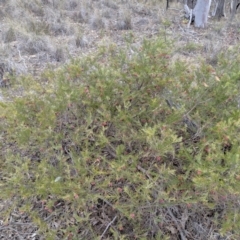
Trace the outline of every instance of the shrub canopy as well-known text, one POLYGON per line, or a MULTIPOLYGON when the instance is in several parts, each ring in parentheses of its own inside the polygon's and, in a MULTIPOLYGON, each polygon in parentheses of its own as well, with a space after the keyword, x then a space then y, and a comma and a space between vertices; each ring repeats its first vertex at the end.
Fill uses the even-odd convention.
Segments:
POLYGON ((134 49, 135 53, 129 55, 129 50, 120 50, 113 46, 108 49, 102 49, 93 56, 73 61, 62 69, 55 71, 48 70, 43 73, 40 82, 31 77, 24 77, 21 83, 25 93, 22 97, 17 97, 11 102, 1 103, 1 156, 0 160, 1 188, 0 200, 9 202, 4 212, 4 220, 6 224, 13 211, 26 215, 37 226, 39 235, 51 239, 167 239, 171 236, 180 234, 188 239, 194 235, 196 240, 208 237, 210 226, 218 230, 218 234, 239 236, 239 195, 240 189, 239 128, 240 124, 239 97, 240 64, 239 51, 219 55, 217 65, 213 67, 203 61, 196 64, 188 64, 183 60, 173 61, 174 44, 158 39, 145 41, 140 49, 134 49), (206 232, 198 231, 197 225, 200 221, 206 232), (177 222, 181 220, 182 228, 177 222))

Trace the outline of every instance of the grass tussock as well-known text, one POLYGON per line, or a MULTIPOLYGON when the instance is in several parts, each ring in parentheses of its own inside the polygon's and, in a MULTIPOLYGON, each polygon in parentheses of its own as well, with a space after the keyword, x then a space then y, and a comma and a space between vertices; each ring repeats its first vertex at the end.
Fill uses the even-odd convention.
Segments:
MULTIPOLYGON (((47 71, 43 73, 41 85, 30 77, 22 79, 22 85, 26 91, 25 95, 7 104, 1 104, 1 122, 2 136, 0 168, 2 178, 1 187, 1 200, 9 203, 7 208, 0 210, 6 224, 14 224, 13 218, 24 219, 29 225, 29 229, 35 229, 36 236, 43 236, 47 239, 176 239, 180 236, 186 239, 217 239, 221 236, 239 238, 239 188, 239 139, 235 137, 239 131, 239 110, 238 106, 239 86, 239 48, 233 52, 220 54, 215 69, 203 61, 190 72, 183 61, 172 62, 174 45, 161 39, 153 41, 144 41, 139 52, 129 57, 128 52, 117 48, 102 49, 93 56, 74 61, 58 71, 47 71)), ((24 225, 18 224, 18 234, 24 234, 24 225)), ((9 228, 2 228, 6 233, 9 228)))
POLYGON ((51 50, 51 44, 49 40, 50 39, 46 37, 32 36, 25 36, 26 38, 26 40, 24 44, 23 42, 19 49, 24 52, 28 53, 29 55, 33 55, 43 51, 46 52, 52 51, 51 50))
POLYGON ((132 28, 132 23, 131 14, 125 10, 126 11, 121 12, 119 18, 117 22, 117 26, 116 26, 118 30, 131 30, 132 28))
MULTIPOLYGON (((181 13, 182 7, 179 3, 171 3, 171 7, 167 13, 165 3, 157 1, 125 1, 119 0, 115 1, 109 0, 100 1, 90 0, 84 0, 80 2, 74 0, 68 1, 67 0, 59 1, 38 0, 31 2, 24 0, 1 1, 0 18, 5 21, 0 22, 1 28, 0 37, 3 41, 4 45, 2 47, 7 54, 11 56, 14 65, 24 60, 26 66, 22 66, 28 69, 43 68, 48 64, 56 64, 55 58, 49 57, 45 52, 45 48, 35 48, 35 50, 23 51, 19 53, 19 49, 22 49, 26 39, 21 36, 26 35, 31 39, 35 38, 35 35, 50 39, 49 45, 69 49, 69 41, 77 36, 79 29, 83 30, 81 34, 84 39, 88 39, 88 45, 83 41, 71 45, 71 49, 65 54, 71 57, 79 56, 94 52, 99 43, 103 41, 105 32, 110 36, 112 41, 119 46, 126 44, 123 40, 126 32, 131 31, 136 37, 136 41, 139 45, 145 37, 151 37, 160 34, 164 31, 170 36, 177 39, 184 39, 184 43, 193 42, 204 46, 210 44, 212 39, 223 38, 227 45, 236 43, 238 32, 232 34, 232 29, 237 29, 237 15, 233 23, 229 25, 229 29, 223 29, 225 25, 219 22, 219 24, 212 19, 208 21, 214 22, 211 26, 210 30, 202 35, 210 35, 201 43, 195 40, 203 37, 197 33, 185 31, 187 23, 183 21, 183 17, 181 13), (41 58, 41 61, 32 61, 27 55, 32 52, 42 56, 45 54, 45 59, 41 58)), ((202 53, 200 49, 196 49, 191 55, 201 55, 202 53)), ((69 61, 69 59, 64 57, 58 63, 58 65, 69 61)), ((214 42, 221 47, 221 49, 224 44, 214 42)), ((3 52, 0 52, 3 56, 3 52)))
POLYGON ((6 43, 10 43, 14 41, 16 41, 16 34, 13 28, 11 26, 5 33, 2 38, 3 38, 3 42, 6 43))
POLYGON ((89 23, 92 29, 96 30, 99 29, 104 29, 105 25, 104 21, 101 15, 102 15, 102 13, 98 11, 95 11, 91 18, 89 19, 89 23))

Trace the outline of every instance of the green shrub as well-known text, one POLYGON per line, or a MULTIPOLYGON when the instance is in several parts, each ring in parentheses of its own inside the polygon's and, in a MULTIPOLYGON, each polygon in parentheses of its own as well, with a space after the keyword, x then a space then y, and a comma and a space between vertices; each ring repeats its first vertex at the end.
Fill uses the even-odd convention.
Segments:
POLYGON ((22 79, 26 94, 10 103, 1 104, 2 151, 0 163, 2 177, 0 198, 11 201, 11 207, 5 210, 5 220, 14 209, 26 213, 39 229, 38 234, 50 239, 172 239, 171 236, 184 236, 188 239, 187 231, 195 235, 194 239, 203 239, 207 233, 197 231, 197 222, 207 229, 218 229, 218 233, 225 236, 231 234, 238 238, 240 221, 238 206, 240 186, 239 141, 239 111, 237 102, 240 74, 238 69, 240 59, 220 55, 216 69, 204 63, 199 63, 198 67, 188 66, 184 61, 172 62, 174 45, 160 39, 153 41, 145 41, 138 53, 130 57, 126 51, 112 48, 109 53, 104 49, 94 56, 79 60, 75 60, 61 70, 43 72, 41 85, 31 78, 22 79))

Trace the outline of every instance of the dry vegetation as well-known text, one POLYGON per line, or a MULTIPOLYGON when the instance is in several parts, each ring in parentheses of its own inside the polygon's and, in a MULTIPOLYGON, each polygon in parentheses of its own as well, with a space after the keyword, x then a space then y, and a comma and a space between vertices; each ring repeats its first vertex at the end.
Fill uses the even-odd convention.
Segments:
POLYGON ((158 1, 120 1, 106 0, 92 1, 94 0, 74 1, 39 0, 32 2, 21 0, 12 0, 10 1, 1 1, 1 17, 0 28, 1 26, 0 38, 2 42, 0 50, 1 61, 7 62, 9 68, 13 68, 17 74, 26 73, 31 73, 35 74, 44 68, 49 65, 58 66, 72 58, 88 54, 95 51, 101 45, 110 46, 115 43, 118 46, 124 46, 126 42, 126 36, 130 33, 135 37, 135 45, 139 45, 144 38, 151 38, 160 34, 166 34, 178 42, 181 54, 186 55, 194 54, 194 57, 198 53, 204 57, 210 53, 213 55, 221 49, 237 43, 239 36, 237 19, 235 19, 236 23, 224 29, 226 21, 224 18, 221 22, 210 20, 209 29, 198 31, 192 28, 186 30, 186 24, 183 20, 182 4, 172 3, 170 9, 167 13, 164 9, 165 3, 158 1), (191 49, 191 44, 195 49, 191 49))
MULTIPOLYGON (((204 105, 203 110, 195 109, 199 100, 209 85, 211 97, 218 97, 218 91, 226 92, 225 99, 217 99, 218 103, 212 103, 212 108, 218 106, 223 107, 237 100, 230 97, 231 90, 235 95, 234 86, 215 87, 217 77, 228 78, 223 71, 227 66, 226 62, 219 60, 219 52, 223 58, 226 51, 232 51, 232 59, 237 58, 236 52, 240 37, 239 13, 230 24, 223 18, 220 22, 210 18, 208 29, 188 28, 183 16, 181 3, 172 3, 169 10, 165 12, 165 3, 155 0, 150 1, 98 0, 37 0, 33 1, 19 0, 0 0, 0 61, 5 63, 6 69, 5 77, 10 78, 11 86, 3 90, 4 98, 13 101, 16 95, 26 96, 26 100, 16 99, 16 105, 8 108, 7 101, 1 105, 2 136, 0 167, 19 176, 22 170, 24 177, 17 179, 11 178, 1 170, 0 180, 4 182, 8 179, 12 180, 13 192, 9 192, 9 199, 0 195, 0 219, 0 239, 169 239, 173 240, 208 239, 213 240, 240 239, 239 232, 234 232, 230 226, 239 223, 239 214, 233 216, 234 209, 239 209, 239 194, 231 189, 228 193, 224 184, 216 190, 201 194, 203 188, 201 184, 209 166, 204 166, 204 171, 197 168, 197 163, 190 163, 187 156, 194 154, 194 160, 201 158, 208 159, 213 158, 208 149, 215 151, 220 145, 221 153, 218 158, 227 158, 223 171, 239 148, 234 148, 231 157, 225 156, 230 147, 228 140, 238 144, 231 133, 221 149, 223 129, 228 129, 220 118, 220 114, 212 109, 204 116, 208 103, 204 105), (163 51, 159 53, 163 60, 153 60, 152 77, 160 87, 146 83, 146 88, 140 91, 142 85, 137 80, 133 87, 129 78, 146 79, 144 65, 134 61, 137 54, 143 50, 144 39, 158 39, 160 35, 167 42, 174 42, 174 47, 170 49, 163 44, 163 51), (177 101, 185 108, 176 113, 160 102, 162 108, 152 120, 150 115, 156 108, 153 100, 159 94, 161 99, 166 96, 165 88, 170 80, 168 92, 175 91, 178 73, 182 75, 181 84, 177 85, 177 101), (204 126, 210 126, 214 129, 208 132, 210 139, 189 137, 189 129, 185 129, 181 123, 190 119, 181 120, 184 111, 189 112, 204 126), (159 154, 153 145, 157 137, 165 134, 166 149, 162 148, 159 154), (128 119, 134 127, 130 135, 119 119, 111 116, 113 110, 119 118, 128 119), (144 138, 153 131, 160 131, 158 119, 165 130, 150 142, 144 138), (74 168, 73 160, 82 151, 86 162, 74 168), (43 194, 35 197, 31 191, 32 182, 40 182, 37 188, 43 194), (126 77, 126 85, 130 87, 125 91, 119 80, 126 77), (124 108, 132 110, 138 117, 128 116, 124 108), (86 106, 93 110, 93 120, 87 117, 89 113, 86 106), (17 183, 26 183, 26 188, 16 189, 17 183), (204 122, 206 116, 216 122, 216 126, 209 122, 204 122), (27 196, 15 201, 18 195, 15 191, 27 196), (142 195, 146 194, 146 198, 137 199, 135 193, 142 195), (27 141, 29 132, 34 131, 31 141, 27 141), (74 58, 85 59, 86 63, 81 61, 76 64, 74 58), (47 163, 51 171, 51 177, 43 163, 47 163), (133 95, 138 87, 142 96, 133 95), (79 103, 78 94, 82 94, 85 98, 79 103), (193 187, 192 179, 197 182, 199 189, 193 187), (158 74, 162 74, 163 82, 158 82, 158 74), (81 139, 77 134, 82 131, 86 134, 81 139), (30 128, 41 124, 42 130, 30 128), (52 182, 56 182, 56 189, 50 189, 52 182), (46 189, 49 183, 49 192, 40 189, 43 185, 46 189), (95 141, 99 144, 96 149, 92 149, 95 141), (129 65, 121 63, 121 58, 127 61, 129 65), (151 102, 152 106, 145 105, 145 100, 151 102), (156 174, 161 170, 164 175, 160 177, 156 174), (175 68, 179 60, 185 62, 175 68), (93 156, 87 152, 88 148, 94 152, 93 156), (231 215, 235 220, 223 219, 231 215), (195 90, 204 84, 204 90, 195 90), (129 166, 129 175, 123 172, 129 166), (64 177, 59 177, 58 171, 63 172, 64 177), (66 83, 64 79, 70 79, 72 83, 66 83), (113 83, 103 82, 109 78, 113 83), (138 164, 134 165, 135 158, 139 160, 138 164), (118 171, 123 171, 122 176, 118 176, 118 171), (125 163, 113 162, 120 159, 125 163), (109 66, 109 72, 102 73, 109 66), (58 164, 64 158, 64 165, 58 164), (126 56, 121 54, 121 50, 126 52, 126 56), (76 88, 76 92, 71 92, 71 88, 76 88), (173 180, 168 185, 165 180, 173 180), (68 192, 68 187, 76 192, 68 192), (187 96, 191 91, 197 93, 187 96), (37 168, 39 175, 33 173, 37 168), (55 107, 53 98, 58 102, 55 107), (215 136, 217 143, 212 144, 215 136), (85 173, 80 167, 87 168, 85 173), (55 85, 55 79, 61 80, 55 85), (63 186, 65 180, 69 186, 63 186), (204 82, 207 75, 209 82, 204 82), (16 125, 15 118, 20 118, 16 125), (182 189, 175 189, 180 184, 182 189), (47 176, 42 178, 40 172, 47 176), (23 158, 26 165, 22 166, 23 158), (82 68, 76 69, 77 64, 82 68), (55 137, 52 132, 59 134, 55 137), (142 121, 150 123, 145 125, 142 121)), ((155 53, 146 47, 146 57, 151 58, 155 53)), ((229 71, 237 72, 235 64, 231 64, 229 71)), ((231 55, 225 58, 232 62, 231 55)), ((214 183, 214 179, 208 181, 214 183)))

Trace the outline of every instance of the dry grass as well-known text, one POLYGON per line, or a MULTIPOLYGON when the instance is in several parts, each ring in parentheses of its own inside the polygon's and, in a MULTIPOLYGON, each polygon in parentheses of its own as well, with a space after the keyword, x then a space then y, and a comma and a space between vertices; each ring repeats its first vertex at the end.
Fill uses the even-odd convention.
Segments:
MULTIPOLYGON (((0 25, 2 30, 0 36, 3 42, 3 48, 8 50, 0 53, 4 56, 9 55, 14 63, 24 60, 28 70, 38 68, 44 68, 46 63, 57 65, 67 62, 68 58, 62 55, 73 57, 83 54, 91 53, 102 39, 107 31, 107 33, 115 44, 124 46, 124 34, 130 30, 137 41, 141 42, 144 37, 148 38, 160 34, 163 30, 167 37, 173 37, 182 46, 186 43, 192 42, 195 44, 201 45, 208 49, 214 39, 223 39, 219 48, 225 45, 230 41, 229 31, 235 31, 235 35, 240 35, 237 31, 239 24, 236 16, 234 22, 229 25, 226 31, 223 31, 225 20, 223 20, 219 23, 212 19, 207 30, 199 31, 191 27, 187 30, 187 24, 182 17, 182 7, 180 3, 172 3, 168 12, 165 11, 165 2, 155 1, 117 1, 109 0, 89 1, 85 0, 80 2, 74 0, 68 1, 67 0, 61 1, 39 0, 33 2, 17 0, 11 0, 9 1, 1 1, 1 19, 5 20, 0 25), (34 62, 27 57, 34 54, 45 55, 47 58, 41 58, 36 67, 34 62), (59 55, 60 51, 56 54, 56 49, 64 48, 64 52, 59 55), (8 45, 14 41, 13 47, 8 45), (75 39, 75 44, 72 44, 72 39, 75 39), (71 39, 70 50, 68 44, 71 39), (21 52, 21 58, 19 55, 19 49, 21 52), (79 29, 81 29, 81 33, 79 35, 79 29), (53 45, 55 49, 51 49, 53 45), (49 57, 49 51, 51 56, 53 57, 49 57)), ((203 52, 195 49, 193 55, 203 54, 203 52)), ((234 40, 238 37, 234 36, 234 40)))

